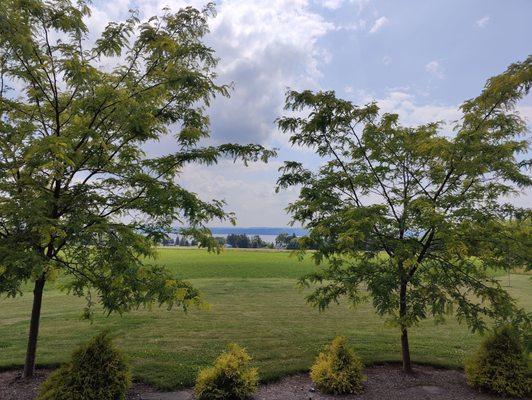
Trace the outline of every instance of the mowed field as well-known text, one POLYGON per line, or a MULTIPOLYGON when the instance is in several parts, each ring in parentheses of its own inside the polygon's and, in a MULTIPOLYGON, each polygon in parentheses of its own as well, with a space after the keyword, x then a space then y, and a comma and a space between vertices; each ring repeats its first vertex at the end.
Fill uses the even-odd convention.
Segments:
MULTIPOLYGON (((288 252, 228 250, 219 255, 196 249, 162 248, 157 262, 163 264, 201 289, 211 306, 209 310, 192 310, 186 314, 178 310, 169 311, 164 308, 142 309, 120 316, 97 313, 92 323, 80 319, 85 300, 63 294, 50 282, 44 296, 38 355, 38 365, 54 365, 67 360, 73 348, 101 330, 110 329, 118 344, 125 352, 132 364, 135 379, 152 384, 161 389, 172 389, 192 385, 198 369, 210 363, 229 342, 234 341, 246 347, 254 359, 263 380, 270 380, 283 375, 308 369, 320 348, 336 335, 348 335, 365 363, 400 360, 399 330, 388 325, 376 315, 370 302, 353 309, 344 305, 334 306, 323 312, 312 309, 304 300, 306 291, 296 288, 297 278, 315 268, 310 258, 301 262, 288 252)), ((465 357, 479 344, 480 337, 450 318, 444 325, 437 325, 432 321, 426 321, 411 330, 411 349, 414 362, 460 368, 465 357)), ((0 298, 0 369, 23 365, 31 301, 31 288, 26 293, 17 299, 0 298)), ((529 275, 513 275, 509 290, 529 312, 532 307, 532 287, 529 275)), ((501 277, 506 286, 508 278, 501 277)))

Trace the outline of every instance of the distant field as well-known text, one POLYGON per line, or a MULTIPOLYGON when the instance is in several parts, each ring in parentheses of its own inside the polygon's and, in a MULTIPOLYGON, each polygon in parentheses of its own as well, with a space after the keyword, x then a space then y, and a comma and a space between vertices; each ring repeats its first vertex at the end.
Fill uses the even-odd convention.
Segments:
MULTIPOLYGON (((66 360, 74 347, 102 329, 110 329, 132 362, 136 379, 153 384, 162 389, 169 389, 192 385, 197 369, 211 362, 228 342, 235 341, 248 348, 260 370, 262 380, 268 380, 285 374, 307 369, 321 346, 337 334, 348 335, 366 363, 400 360, 399 336, 396 329, 387 326, 374 312, 370 303, 353 310, 343 305, 333 307, 321 314, 304 303, 304 293, 295 287, 297 278, 315 268, 310 259, 300 262, 288 252, 227 250, 218 255, 195 249, 163 248, 156 262, 165 265, 181 277, 187 278, 203 291, 206 299, 212 306, 210 310, 193 310, 187 314, 163 309, 141 310, 124 315, 107 317, 98 314, 92 324, 79 320, 84 300, 65 295, 50 284, 45 294, 38 357, 39 364, 52 365, 66 360)), ((464 357, 479 343, 479 336, 471 334, 452 319, 445 324, 436 326, 432 321, 426 321, 411 331, 412 354, 414 361, 454 367, 461 367, 464 357)), ((29 290, 23 297, 15 299, 0 299, 0 368, 23 365, 29 312, 31 308, 31 294, 29 290)), ((512 275, 510 291, 529 312, 532 308, 532 286, 528 275, 512 275)))

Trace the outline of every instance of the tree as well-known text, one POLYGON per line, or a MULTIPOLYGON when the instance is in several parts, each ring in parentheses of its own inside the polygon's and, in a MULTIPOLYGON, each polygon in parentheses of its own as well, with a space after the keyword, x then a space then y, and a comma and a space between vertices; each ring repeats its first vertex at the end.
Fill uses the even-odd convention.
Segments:
POLYGON ((226 242, 226 238, 224 237, 218 236, 213 238, 217 241, 218 245, 222 247, 225 246, 226 242))
POLYGON ((294 233, 290 235, 286 233, 282 233, 278 235, 277 236, 275 240, 276 247, 291 250, 295 250, 299 249, 299 240, 294 233))
POLYGON ((200 301, 199 292, 188 283, 177 279, 163 268, 146 264, 144 260, 154 254, 154 243, 161 240, 175 219, 190 227, 185 234, 198 238, 202 245, 213 247, 215 243, 204 223, 212 219, 233 219, 233 215, 225 212, 221 201, 205 202, 179 185, 177 179, 184 166, 191 163, 214 164, 221 156, 247 161, 266 160, 275 153, 256 145, 227 144, 205 148, 200 141, 209 136, 209 121, 205 112, 214 95, 228 96, 228 86, 216 84, 214 69, 217 63, 214 52, 201 41, 208 29, 208 18, 214 11, 212 3, 200 10, 189 7, 141 22, 134 11, 125 22, 109 24, 95 43, 90 42, 84 19, 91 12, 85 1, 55 0, 43 1, 2 0, 0 8, 0 292, 14 297, 22 292, 21 285, 29 280, 35 283, 24 377, 33 374, 44 284, 58 273, 68 278, 67 290, 75 295, 87 297, 87 316, 96 298, 107 312, 125 312, 138 305, 154 303, 185 308, 200 301), (168 155, 153 157, 143 151, 143 145, 169 134, 175 136, 175 146, 168 155), (9 90, 15 81, 20 90, 9 90))
POLYGON ((286 248, 287 244, 289 241, 290 235, 286 233, 281 233, 276 236, 275 243, 276 247, 281 248, 286 248))
POLYGON ((250 244, 250 240, 248 236, 244 234, 229 234, 226 239, 228 244, 235 248, 249 248, 251 243, 250 244))
POLYGON ((267 245, 262 239, 259 235, 254 235, 250 240, 250 247, 253 248, 263 248, 267 246, 267 245))
POLYGON ((379 314, 391 319, 400 328, 404 371, 411 371, 408 329, 430 315, 439 321, 454 310, 459 321, 465 321, 473 331, 483 330, 490 318, 502 320, 510 317, 528 324, 528 318, 496 280, 490 277, 488 269, 505 267, 493 246, 503 235, 512 235, 511 226, 503 221, 507 215, 522 212, 512 205, 503 204, 504 198, 531 184, 532 179, 524 172, 531 162, 522 159, 528 148, 525 123, 514 110, 515 103, 527 94, 532 82, 532 56, 523 62, 513 64, 503 74, 490 78, 479 97, 464 102, 461 107, 463 115, 451 133, 444 131, 444 125, 438 122, 414 127, 400 126, 396 114, 379 114, 379 107, 374 103, 359 107, 337 98, 333 92, 288 91, 285 108, 296 114, 278 119, 280 129, 291 134, 291 144, 313 148, 323 160, 318 170, 312 170, 297 162, 285 162, 277 189, 300 185, 299 198, 287 207, 293 219, 309 229, 309 235, 300 241, 304 248, 315 247, 314 257, 317 263, 327 261, 327 265, 318 272, 304 277, 301 284, 318 284, 307 300, 322 309, 345 295, 353 305, 362 301, 361 285, 365 285, 379 314))

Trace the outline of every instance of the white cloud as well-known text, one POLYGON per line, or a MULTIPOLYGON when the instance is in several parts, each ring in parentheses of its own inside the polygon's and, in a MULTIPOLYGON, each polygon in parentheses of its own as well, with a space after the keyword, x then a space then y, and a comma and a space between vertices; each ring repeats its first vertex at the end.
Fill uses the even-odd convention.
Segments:
POLYGON ((369 31, 370 34, 373 34, 379 31, 384 26, 389 24, 389 21, 387 17, 386 16, 382 16, 376 20, 369 31))
POLYGON ((322 7, 330 9, 335 10, 339 8, 343 5, 344 1, 345 0, 323 0, 321 3, 322 7))
POLYGON ((260 0, 255 2, 243 1, 228 1, 221 4, 217 18, 213 21, 212 34, 208 37, 221 60, 220 67, 220 81, 235 81, 235 89, 230 99, 222 99, 215 102, 212 115, 214 137, 238 141, 267 143, 274 129, 273 121, 281 112, 286 88, 316 88, 321 74, 319 65, 327 62, 331 57, 328 51, 317 46, 317 40, 335 27, 318 15, 310 10, 307 1, 278 0, 274 1, 260 0))
POLYGON ((458 105, 422 104, 415 96, 406 89, 399 88, 388 91, 384 97, 377 97, 368 92, 362 91, 357 92, 356 102, 363 104, 375 100, 383 113, 397 113, 400 117, 399 121, 402 125, 409 126, 414 126, 431 122, 442 121, 451 126, 453 122, 459 119, 461 115, 458 105))
MULTIPOLYGON (((179 183, 185 187, 200 194, 203 199, 223 199, 227 202, 226 211, 232 211, 236 213, 238 226, 287 226, 290 218, 284 211, 285 207, 297 198, 298 192, 294 189, 281 191, 275 194, 275 183, 277 175, 277 168, 281 166, 281 161, 274 161, 268 164, 251 164, 247 169, 239 165, 227 160, 221 162, 214 168, 196 165, 188 166, 183 172, 182 178, 179 183)), ((212 226, 228 226, 227 222, 221 222, 213 221, 212 226)))
POLYGON ((439 62, 435 60, 434 60, 432 61, 431 61, 425 65, 425 70, 431 74, 433 76, 439 79, 443 79, 445 76, 443 69, 443 68, 439 62))
POLYGON ((327 9, 336 10, 342 7, 347 3, 356 4, 358 8, 359 14, 372 0, 315 0, 316 3, 327 9))
POLYGON ((476 21, 476 25, 481 28, 485 26, 490 20, 490 16, 489 15, 485 15, 476 21))
POLYGON ((391 61, 392 61, 390 56, 384 56, 382 59, 383 64, 387 66, 390 65, 391 61))
MULTIPOLYGON (((284 93, 287 87, 296 89, 319 88, 320 66, 329 61, 331 56, 328 50, 317 46, 318 39, 337 28, 312 9, 310 0, 226 0, 217 5, 217 16, 210 22, 211 32, 205 39, 220 59, 218 83, 234 82, 234 89, 230 99, 217 98, 211 108, 212 138, 217 142, 261 143, 270 146, 289 148, 288 138, 277 131, 274 120, 283 113, 284 93)), ((295 192, 274 193, 278 163, 255 164, 248 168, 225 161, 214 167, 194 166, 187 167, 179 180, 184 186, 197 193, 205 200, 214 198, 227 200, 227 210, 236 212, 240 225, 286 225, 289 219, 283 210, 290 201, 295 198, 295 192)), ((108 21, 124 19, 128 8, 137 7, 143 19, 160 12, 169 0, 118 0, 123 13, 117 15, 114 7, 97 3, 89 20, 89 28, 101 31, 108 21)), ((145 148, 152 154, 159 154, 172 149, 175 145, 169 136, 145 148)), ((175 11, 187 3, 200 8, 206 1, 183 1, 171 2, 171 9, 175 11)), ((298 150, 294 149, 280 159, 290 159, 298 150)))

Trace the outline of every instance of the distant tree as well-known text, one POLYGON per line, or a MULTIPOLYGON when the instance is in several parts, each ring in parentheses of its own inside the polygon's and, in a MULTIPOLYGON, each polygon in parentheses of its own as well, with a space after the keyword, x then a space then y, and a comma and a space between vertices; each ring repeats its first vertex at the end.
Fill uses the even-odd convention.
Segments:
POLYGON ((276 247, 281 248, 286 248, 287 244, 289 240, 289 234, 285 233, 282 233, 276 236, 275 243, 276 247))
POLYGON ((224 246, 226 243, 226 238, 218 236, 213 238, 217 241, 217 242, 219 246, 224 246))
POLYGON ((216 246, 204 223, 214 218, 222 220, 233 217, 225 212, 221 201, 205 202, 176 183, 187 163, 213 164, 221 157, 266 161, 273 153, 257 145, 227 144, 203 148, 200 141, 209 136, 209 122, 206 109, 215 95, 227 96, 229 87, 215 83, 216 56, 202 41, 208 30, 208 18, 214 11, 211 3, 202 11, 189 7, 141 22, 135 12, 122 23, 110 23, 94 43, 83 20, 91 13, 87 1, 53 0, 1 0, 0 10, 0 293, 15 296, 21 293, 25 281, 35 282, 24 377, 33 375, 44 284, 58 273, 69 277, 64 281, 70 293, 87 298, 86 316, 91 314, 92 299, 98 299, 107 312, 124 312, 143 304, 155 303, 185 308, 200 301, 198 291, 159 266, 146 265, 144 261, 155 253, 154 245, 175 219, 191 227, 187 234, 198 238, 202 245, 216 246), (159 139, 170 133, 176 141, 169 154, 155 157, 145 153, 145 144, 159 139), (18 91, 9 90, 15 83, 18 91))
POLYGON ((190 245, 186 237, 184 236, 182 236, 180 240, 179 246, 186 247, 188 247, 190 245))
POLYGON ((180 238, 177 234, 174 241, 174 244, 175 246, 179 246, 180 240, 180 238))
POLYGON ((253 248, 262 248, 266 247, 267 244, 262 239, 259 235, 255 235, 251 238, 250 243, 250 247, 253 248))
POLYGON ((249 248, 250 246, 250 240, 248 236, 243 234, 229 234, 227 237, 227 243, 233 247, 236 248, 249 248))
POLYGON ((294 250, 299 249, 299 240, 295 234, 281 233, 276 237, 275 242, 277 248, 281 248, 285 249, 294 250))
POLYGON ((290 238, 289 236, 289 240, 286 245, 286 249, 289 250, 295 250, 300 249, 299 240, 294 233, 290 238))
MULTIPOLYGON (((455 123, 454 132, 442 132, 442 123, 431 123, 416 127, 401 127, 395 114, 380 115, 375 102, 362 107, 337 98, 333 92, 288 92, 285 108, 298 115, 278 119, 280 129, 291 134, 291 144, 313 148, 322 159, 319 169, 311 170, 296 162, 286 162, 277 189, 300 185, 300 197, 287 208, 295 220, 310 229, 309 236, 301 241, 303 247, 316 246, 313 256, 317 262, 328 261, 325 268, 304 278, 301 283, 320 285, 307 299, 321 310, 344 295, 355 305, 364 298, 361 288, 368 289, 378 313, 389 317, 400 329, 404 371, 411 371, 408 329, 430 315, 440 320, 452 311, 474 331, 483 330, 490 319, 500 321, 511 318, 529 326, 529 319, 497 281, 489 275, 489 269, 506 267, 495 245, 506 235, 514 238, 517 231, 504 221, 506 216, 526 212, 504 202, 504 198, 532 184, 532 178, 525 173, 531 162, 522 159, 528 148, 526 123, 514 110, 515 104, 527 94, 532 84, 532 56, 525 61, 511 65, 503 74, 490 78, 479 97, 464 102, 461 108, 463 117, 455 123)), ((530 261, 530 247, 527 252, 530 261)))

